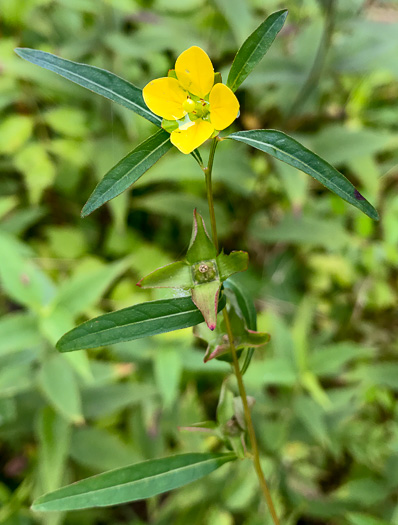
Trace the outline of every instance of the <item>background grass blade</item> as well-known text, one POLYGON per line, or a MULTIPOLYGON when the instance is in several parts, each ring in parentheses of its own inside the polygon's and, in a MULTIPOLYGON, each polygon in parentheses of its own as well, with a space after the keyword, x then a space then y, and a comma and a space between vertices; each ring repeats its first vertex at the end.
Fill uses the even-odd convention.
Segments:
POLYGON ((81 213, 82 217, 87 216, 102 205, 115 197, 131 186, 138 179, 162 157, 172 146, 169 133, 163 130, 159 130, 158 132, 143 142, 113 167, 104 177, 99 183, 83 208, 81 213))
POLYGON ((194 453, 172 456, 166 458, 151 460, 103 473, 62 488, 38 498, 32 506, 33 510, 40 511, 61 511, 115 505, 147 498, 182 486, 204 477, 227 462, 237 459, 234 454, 223 454, 194 453))
POLYGON ((250 130, 231 134, 227 138, 243 142, 255 148, 265 152, 282 161, 310 175, 333 192, 360 210, 374 220, 378 220, 378 213, 374 208, 355 188, 344 176, 324 160, 291 137, 279 131, 273 130, 250 130))
POLYGON ((233 92, 238 88, 254 68, 262 59, 272 44, 283 25, 286 19, 288 12, 287 10, 281 10, 270 15, 246 40, 238 51, 235 57, 228 76, 227 84, 233 92))
MULTIPOLYGON (((103 315, 80 325, 64 335, 57 343, 57 347, 61 352, 65 352, 108 345, 154 335, 196 325, 204 321, 203 316, 192 301, 191 297, 182 297, 153 301, 132 306, 118 311, 103 315)), ((219 302, 219 311, 225 306, 225 298, 222 297, 219 302)))
POLYGON ((143 99, 141 90, 132 84, 112 73, 97 67, 83 64, 64 59, 50 53, 32 49, 24 48, 18 48, 14 50, 20 57, 32 63, 56 73, 65 78, 75 83, 107 98, 131 110, 155 124, 160 126, 161 122, 161 118, 152 113, 146 105, 143 99))

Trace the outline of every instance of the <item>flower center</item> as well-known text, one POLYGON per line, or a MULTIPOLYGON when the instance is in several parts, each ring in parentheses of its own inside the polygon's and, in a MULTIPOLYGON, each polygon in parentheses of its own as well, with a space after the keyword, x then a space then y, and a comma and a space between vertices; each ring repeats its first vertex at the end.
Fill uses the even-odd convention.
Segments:
POLYGON ((219 275, 218 274, 218 270, 217 265, 215 260, 208 260, 193 264, 191 267, 192 275, 195 284, 199 284, 213 281, 218 279, 219 275))
POLYGON ((206 117, 209 112, 209 103, 202 99, 196 101, 188 97, 182 104, 184 110, 195 119, 200 118, 206 117))
POLYGON ((183 103, 182 105, 184 110, 188 113, 190 113, 194 110, 196 105, 194 101, 190 98, 187 98, 183 103))

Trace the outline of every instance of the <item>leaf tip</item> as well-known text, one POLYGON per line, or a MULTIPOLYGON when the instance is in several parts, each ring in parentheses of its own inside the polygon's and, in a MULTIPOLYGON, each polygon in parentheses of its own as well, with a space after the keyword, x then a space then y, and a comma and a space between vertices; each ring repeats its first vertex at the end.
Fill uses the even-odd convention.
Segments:
POLYGON ((67 351, 67 349, 65 347, 64 340, 64 336, 62 336, 57 342, 55 346, 58 351, 62 353, 67 351))
POLYGON ((88 205, 88 200, 87 202, 82 209, 80 214, 81 218, 85 218, 86 217, 93 211, 95 210, 91 209, 90 208, 88 205))
POLYGON ((372 214, 370 215, 369 215, 373 220, 378 221, 380 220, 380 217, 376 209, 373 208, 372 210, 372 214))

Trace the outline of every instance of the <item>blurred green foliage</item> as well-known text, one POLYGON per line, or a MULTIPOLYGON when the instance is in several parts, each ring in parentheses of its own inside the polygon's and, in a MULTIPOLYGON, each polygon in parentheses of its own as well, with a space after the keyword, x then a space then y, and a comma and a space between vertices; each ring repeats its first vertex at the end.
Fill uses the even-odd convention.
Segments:
POLYGON ((202 175, 192 158, 172 150, 127 193, 82 221, 79 212, 96 183, 117 160, 154 131, 154 126, 127 110, 19 59, 12 51, 17 46, 32 47, 108 69, 140 86, 166 73, 180 52, 194 44, 204 47, 224 77, 239 44, 272 10, 289 8, 288 22, 265 58, 238 92, 242 111, 234 129, 278 128, 295 136, 342 171, 379 210, 382 221, 376 224, 303 174, 241 144, 221 143, 215 163, 215 193, 221 241, 227 251, 244 248, 250 254, 250 269, 239 280, 253 292, 260 314, 258 329, 272 333, 272 342, 257 354, 245 377, 250 395, 255 396, 254 417, 266 471, 283 524, 398 525, 398 374, 397 341, 398 197, 395 190, 398 173, 398 1, 235 0, 0 0, 1 26, 0 55, 0 277, 2 282, 0 333, 0 522, 9 525, 46 524, 143 524, 254 525, 270 522, 249 462, 226 466, 208 478, 162 497, 109 509, 60 514, 34 515, 28 508, 34 497, 85 476, 138 461, 179 452, 219 450, 218 440, 177 428, 215 417, 218 394, 229 365, 215 360, 203 365, 204 349, 187 330, 94 351, 60 355, 53 346, 58 338, 78 322, 102 313, 166 295, 168 291, 138 290, 134 283, 155 268, 178 259, 187 248, 193 207, 208 218, 202 175))

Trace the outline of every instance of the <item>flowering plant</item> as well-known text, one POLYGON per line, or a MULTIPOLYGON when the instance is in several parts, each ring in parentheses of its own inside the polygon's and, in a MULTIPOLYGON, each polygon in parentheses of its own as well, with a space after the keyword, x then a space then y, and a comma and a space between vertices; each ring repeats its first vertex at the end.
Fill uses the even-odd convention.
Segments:
POLYGON ((201 48, 193 46, 180 55, 168 76, 149 82, 142 90, 106 70, 69 61, 45 52, 28 49, 15 50, 22 58, 43 67, 130 109, 161 128, 110 169, 95 189, 82 210, 82 216, 86 216, 128 188, 174 146, 184 154, 192 154, 204 175, 210 220, 211 239, 207 233, 202 217, 195 210, 192 239, 185 259, 158 269, 137 283, 142 287, 168 287, 182 289, 181 296, 144 303, 106 314, 84 323, 64 335, 57 344, 59 351, 66 352, 103 346, 194 326, 196 335, 207 342, 206 361, 212 358, 229 360, 236 378, 237 390, 224 383, 221 389, 216 422, 193 423, 191 427, 212 432, 225 452, 189 453, 151 460, 89 478, 40 497, 32 507, 40 511, 60 511, 116 504, 149 497, 181 486, 205 476, 226 463, 240 459, 251 459, 274 524, 280 523, 263 472, 251 412, 253 401, 246 393, 243 376, 250 364, 255 349, 267 343, 269 336, 256 331, 256 314, 252 296, 230 276, 247 268, 249 254, 239 251, 226 254, 219 250, 212 187, 213 164, 218 144, 226 139, 245 143, 307 173, 346 201, 374 219, 378 218, 376 210, 345 177, 324 160, 284 133, 276 130, 242 130, 220 138, 219 133, 233 123, 239 112, 239 102, 234 93, 266 53, 284 24, 288 12, 284 10, 272 14, 248 37, 236 54, 225 85, 220 82, 220 75, 214 72, 210 59, 201 48), (212 137, 208 161, 205 165, 197 148, 212 137))

